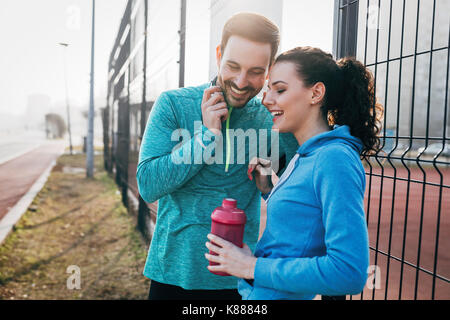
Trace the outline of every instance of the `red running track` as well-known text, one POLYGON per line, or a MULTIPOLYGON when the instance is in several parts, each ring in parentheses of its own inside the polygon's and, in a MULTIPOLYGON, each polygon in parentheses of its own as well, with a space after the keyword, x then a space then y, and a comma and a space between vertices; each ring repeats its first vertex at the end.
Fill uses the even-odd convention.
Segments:
POLYGON ((0 165, 0 219, 2 219, 6 214, 28 191, 34 183, 44 172, 50 165, 61 153, 64 143, 62 142, 48 142, 30 152, 4 163, 0 165))

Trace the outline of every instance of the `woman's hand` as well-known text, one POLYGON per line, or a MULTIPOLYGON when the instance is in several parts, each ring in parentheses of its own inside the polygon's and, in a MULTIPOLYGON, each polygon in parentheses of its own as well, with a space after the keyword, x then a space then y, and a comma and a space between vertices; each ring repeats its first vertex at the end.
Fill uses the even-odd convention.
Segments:
POLYGON ((207 237, 211 242, 206 242, 206 247, 210 250, 218 254, 219 255, 213 255, 205 252, 206 259, 213 262, 219 263, 219 265, 212 266, 208 266, 209 271, 221 271, 240 278, 247 279, 254 279, 254 272, 257 258, 252 253, 249 247, 245 243, 242 249, 232 243, 210 233, 207 237))
POLYGON ((271 181, 272 173, 272 168, 271 161, 265 159, 254 157, 250 162, 248 169, 249 178, 252 180, 253 176, 255 177, 255 182, 257 187, 261 192, 262 194, 266 194, 270 193, 273 187, 272 180, 271 181), (254 175, 252 176, 253 171, 254 175))

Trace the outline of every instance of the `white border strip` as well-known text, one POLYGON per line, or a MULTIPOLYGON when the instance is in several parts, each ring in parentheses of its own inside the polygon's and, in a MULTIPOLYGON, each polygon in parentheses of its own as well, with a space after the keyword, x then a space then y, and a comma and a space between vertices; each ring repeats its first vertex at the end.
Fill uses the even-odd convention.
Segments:
POLYGON ((26 211, 32 202, 35 197, 44 186, 52 170, 56 163, 54 159, 50 165, 32 186, 28 191, 17 203, 13 208, 9 210, 7 214, 0 220, 0 245, 9 233, 13 227, 19 220, 26 211))

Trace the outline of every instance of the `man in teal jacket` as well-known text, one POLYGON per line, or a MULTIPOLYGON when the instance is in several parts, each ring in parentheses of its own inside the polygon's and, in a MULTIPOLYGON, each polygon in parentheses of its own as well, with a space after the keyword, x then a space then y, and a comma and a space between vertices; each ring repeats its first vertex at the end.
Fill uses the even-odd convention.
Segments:
POLYGON ((256 96, 262 89, 279 44, 279 29, 266 18, 255 14, 241 13, 232 17, 225 25, 221 42, 216 51, 218 70, 217 80, 210 84, 168 91, 161 94, 152 108, 141 146, 137 176, 139 191, 143 199, 148 202, 158 201, 157 220, 143 275, 152 280, 149 299, 229 299, 240 298, 237 292, 237 278, 214 275, 207 270, 207 262, 204 258, 206 237, 211 227, 211 213, 226 198, 234 198, 247 215, 244 242, 253 250, 258 239, 261 195, 254 182, 248 178, 247 169, 249 162, 254 156, 267 157, 269 152, 275 164, 280 156, 288 163, 299 146, 291 134, 277 134, 271 131, 272 117, 256 96))

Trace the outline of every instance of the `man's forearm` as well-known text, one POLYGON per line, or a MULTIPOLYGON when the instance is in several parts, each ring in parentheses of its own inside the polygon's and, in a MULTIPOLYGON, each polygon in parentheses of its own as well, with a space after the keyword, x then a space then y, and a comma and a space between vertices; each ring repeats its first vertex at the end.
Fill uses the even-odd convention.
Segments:
POLYGON ((211 133, 207 133, 205 128, 199 128, 193 137, 183 143, 179 148, 175 148, 171 153, 147 159, 143 158, 138 165, 137 174, 137 181, 139 190, 142 197, 146 202, 153 202, 181 187, 201 170, 209 156, 204 153, 207 144, 214 143, 211 139, 211 133), (205 140, 204 134, 209 135, 205 140))

